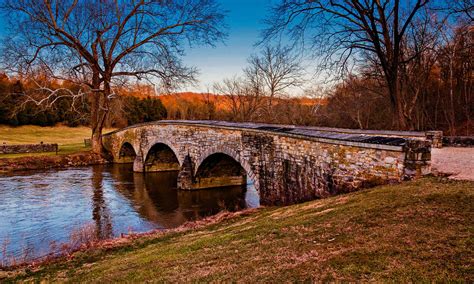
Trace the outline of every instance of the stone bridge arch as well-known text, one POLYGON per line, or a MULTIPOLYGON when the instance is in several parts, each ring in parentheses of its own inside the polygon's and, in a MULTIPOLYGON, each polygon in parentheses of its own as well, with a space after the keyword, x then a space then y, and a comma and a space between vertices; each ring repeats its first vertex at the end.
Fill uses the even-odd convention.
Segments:
POLYGON ((204 151, 200 153, 199 157, 195 161, 195 165, 193 168, 193 176, 196 176, 204 161, 213 155, 218 154, 223 154, 228 156, 236 161, 243 169, 246 173, 247 177, 252 181, 256 190, 259 191, 259 183, 258 179, 256 175, 252 169, 249 162, 239 154, 239 152, 225 145, 219 144, 220 145, 213 146, 208 148, 204 151))
POLYGON ((142 156, 141 158, 143 171, 156 171, 179 170, 183 163, 183 156, 177 149, 179 148, 169 140, 161 137, 154 137, 146 143, 142 148, 142 156), (177 159, 177 165, 172 161, 163 161, 162 165, 160 165, 153 167, 148 167, 147 163, 149 159, 152 154, 158 154, 153 152, 153 149, 155 149, 160 146, 164 151, 170 150, 171 153, 167 153, 177 159))
POLYGON ((134 143, 127 140, 123 140, 122 142, 121 140, 120 146, 116 152, 112 153, 114 157, 114 161, 117 163, 133 163, 136 158, 139 154, 138 148, 134 143))
POLYGON ((173 152, 177 158, 180 166, 182 166, 184 160, 184 156, 182 154, 178 149, 179 149, 179 147, 166 138, 160 137, 154 137, 150 139, 152 140, 147 141, 146 145, 142 149, 143 157, 145 160, 147 156, 152 147, 157 144, 163 144, 170 148, 173 152))

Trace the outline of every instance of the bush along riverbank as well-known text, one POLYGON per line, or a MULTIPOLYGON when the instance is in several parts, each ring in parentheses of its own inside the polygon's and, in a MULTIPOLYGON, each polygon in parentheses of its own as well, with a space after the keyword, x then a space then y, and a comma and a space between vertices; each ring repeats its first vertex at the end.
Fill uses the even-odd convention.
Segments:
POLYGON ((107 159, 101 155, 91 152, 79 152, 79 153, 51 156, 26 156, 15 158, 0 158, 0 173, 6 173, 23 171, 34 170, 42 170, 56 168, 63 168, 85 166, 103 164, 109 163, 107 159))
POLYGON ((11 270, 0 272, 0 281, 11 282, 21 281, 32 282, 50 281, 89 282, 208 282, 213 281, 276 282, 308 280, 313 281, 328 281, 443 282, 474 282, 473 240, 474 224, 474 183, 466 181, 452 181, 445 178, 430 177, 395 185, 387 185, 352 193, 285 207, 268 207, 232 215, 221 214, 213 217, 215 221, 201 221, 173 231, 128 239, 121 244, 119 240, 111 241, 114 245, 100 245, 74 253, 70 256, 41 264, 21 267, 11 270))

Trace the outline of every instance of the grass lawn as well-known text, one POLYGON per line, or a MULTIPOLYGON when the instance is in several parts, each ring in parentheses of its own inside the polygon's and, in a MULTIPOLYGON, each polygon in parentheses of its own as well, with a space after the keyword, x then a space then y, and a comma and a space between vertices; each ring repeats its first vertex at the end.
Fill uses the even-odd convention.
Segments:
POLYGON ((9 280, 45 281, 93 282, 97 283, 150 281, 157 282, 206 282, 210 281, 275 282, 306 280, 347 280, 380 281, 391 282, 474 281, 474 182, 450 181, 433 178, 425 178, 420 180, 397 185, 381 186, 372 189, 286 207, 271 207, 228 219, 222 222, 183 232, 170 233, 151 239, 134 241, 133 244, 106 252, 99 250, 80 253, 74 259, 41 267, 33 270, 24 270, 13 273, 18 278, 9 280))
MULTIPOLYGON (((85 147, 84 142, 84 138, 90 138, 91 132, 90 128, 86 127, 78 127, 56 126, 52 127, 26 126, 13 127, 0 125, 0 143, 15 144, 36 144, 41 142, 48 143, 57 143, 59 146, 59 150, 58 154, 70 154, 78 152, 90 150, 90 147, 85 147)), ((0 154, 0 158, 11 158, 29 156, 49 156, 56 155, 56 153, 28 153, 24 154, 0 154)), ((103 131, 105 133, 110 131, 113 129, 108 129, 103 131)))

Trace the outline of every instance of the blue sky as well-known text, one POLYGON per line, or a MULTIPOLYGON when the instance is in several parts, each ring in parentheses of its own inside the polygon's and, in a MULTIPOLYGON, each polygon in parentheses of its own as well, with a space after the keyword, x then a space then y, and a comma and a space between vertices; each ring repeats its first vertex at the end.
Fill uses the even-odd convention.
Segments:
POLYGON ((205 47, 200 47, 187 50, 184 63, 190 66, 194 66, 198 68, 200 72, 199 78, 200 82, 196 87, 189 87, 186 89, 205 92, 207 86, 211 87, 213 83, 221 81, 226 78, 241 74, 242 69, 246 65, 248 57, 253 53, 258 52, 258 47, 253 46, 259 39, 260 32, 264 26, 262 22, 268 14, 272 4, 276 0, 216 0, 221 4, 223 9, 228 11, 225 23, 229 26, 228 37, 224 44, 218 44, 215 48, 205 47))

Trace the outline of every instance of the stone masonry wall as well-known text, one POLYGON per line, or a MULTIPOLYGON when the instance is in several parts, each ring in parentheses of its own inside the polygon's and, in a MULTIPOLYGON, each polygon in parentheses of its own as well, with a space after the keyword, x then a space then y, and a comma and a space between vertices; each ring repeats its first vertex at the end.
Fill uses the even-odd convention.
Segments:
POLYGON ((429 159, 430 143, 426 141, 415 141, 404 146, 375 145, 315 139, 261 131, 216 127, 207 127, 203 125, 171 124, 164 123, 157 125, 144 125, 123 130, 104 137, 104 145, 117 160, 121 145, 128 141, 133 147, 137 155, 134 164, 134 171, 144 171, 144 162, 150 148, 157 143, 162 143, 170 147, 177 156, 181 169, 177 183, 185 187, 193 182, 193 178, 204 159, 213 153, 225 153, 241 164, 259 192, 262 204, 290 204, 355 190, 362 187, 391 182, 397 182, 403 179, 428 173, 430 168, 429 159))
POLYGON ((443 146, 450 147, 474 147, 474 136, 445 136, 447 137, 443 137, 443 146))
POLYGON ((45 144, 41 143, 39 144, 30 144, 10 145, 4 144, 0 145, 0 153, 5 154, 31 153, 44 152, 57 152, 58 150, 58 144, 45 144))

